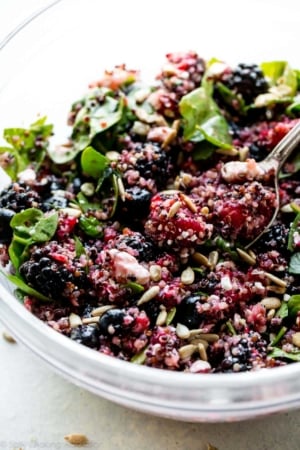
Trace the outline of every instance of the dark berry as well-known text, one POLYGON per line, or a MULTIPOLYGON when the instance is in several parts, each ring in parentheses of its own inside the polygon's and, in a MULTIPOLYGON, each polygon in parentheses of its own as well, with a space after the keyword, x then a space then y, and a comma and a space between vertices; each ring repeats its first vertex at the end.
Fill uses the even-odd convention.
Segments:
POLYGON ((118 335, 124 333, 125 329, 124 324, 125 312, 119 309, 111 309, 105 313, 100 317, 99 324, 100 333, 104 335, 118 335))
POLYGON ((72 274, 62 265, 60 265, 49 258, 45 257, 35 262, 31 259, 23 263, 20 268, 20 273, 25 279, 27 283, 41 293, 49 297, 49 298, 58 299, 62 296, 68 282, 72 281, 72 274))
POLYGON ((15 214, 15 212, 9 209, 0 208, 0 243, 9 243, 12 237, 12 229, 10 226, 10 222, 12 218, 15 214))
POLYGON ((160 307, 160 303, 154 300, 151 300, 151 301, 144 303, 141 307, 142 310, 144 310, 152 326, 155 325, 157 318, 157 317, 161 310, 160 307))
POLYGON ((23 183, 14 182, 0 193, 0 208, 7 208, 17 212, 21 211, 28 208, 38 208, 40 204, 41 200, 39 194, 30 187, 23 183))
POLYGON ((284 224, 275 224, 266 231, 259 240, 257 244, 258 248, 263 251, 270 250, 278 250, 279 252, 283 252, 287 250, 287 246, 288 238, 289 231, 284 224))
POLYGON ((149 261, 155 259, 155 247, 153 243, 150 239, 145 238, 140 232, 133 232, 127 235, 120 235, 115 243, 116 248, 123 251, 127 251, 139 260, 144 261, 149 261))
POLYGON ((138 170, 141 176, 146 179, 153 179, 159 189, 164 185, 166 181, 169 176, 168 171, 170 163, 166 152, 161 149, 159 145, 152 143, 148 143, 144 145, 138 145, 135 149, 137 159, 135 165, 135 170, 138 170))
POLYGON ((197 305, 200 300, 200 296, 196 294, 183 298, 177 309, 175 321, 182 324, 186 326, 190 329, 198 328, 200 323, 201 317, 197 310, 197 305))
POLYGON ((255 98, 260 94, 265 93, 268 89, 268 85, 267 81, 264 76, 262 71, 257 64, 247 64, 241 63, 223 80, 224 84, 225 84, 237 94, 241 94, 243 98, 247 104, 252 103, 255 98))
POLYGON ((126 189, 126 200, 121 204, 123 214, 126 214, 126 220, 131 221, 134 219, 139 219, 144 217, 148 215, 150 205, 151 197, 151 193, 147 190, 137 186, 130 188, 126 189))
POLYGON ((97 327, 96 326, 88 325, 82 325, 80 326, 75 328, 71 330, 70 338, 75 341, 88 347, 97 349, 99 346, 99 331, 97 327))

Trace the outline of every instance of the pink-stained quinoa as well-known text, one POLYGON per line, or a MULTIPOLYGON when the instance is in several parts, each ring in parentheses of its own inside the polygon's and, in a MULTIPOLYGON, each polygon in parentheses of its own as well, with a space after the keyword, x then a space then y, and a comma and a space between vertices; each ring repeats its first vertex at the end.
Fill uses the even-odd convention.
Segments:
MULTIPOLYGON (((0 264, 19 280, 18 287, 23 296, 24 306, 47 325, 77 342, 109 356, 159 369, 195 373, 216 373, 250 371, 284 365, 300 360, 300 350, 294 335, 300 331, 300 204, 299 149, 294 152, 282 169, 279 182, 280 210, 276 221, 249 250, 245 246, 267 226, 277 205, 273 173, 257 173, 257 162, 263 159, 299 119, 291 101, 279 101, 258 107, 270 87, 270 80, 257 64, 240 64, 234 68, 225 63, 221 72, 215 73, 210 63, 192 51, 167 54, 164 65, 151 86, 143 86, 138 70, 128 70, 124 64, 117 66, 89 85, 88 94, 72 105, 68 120, 72 131, 63 151, 70 151, 71 157, 57 163, 48 146, 52 128, 41 122, 21 136, 13 136, 12 142, 21 142, 18 152, 28 152, 27 169, 31 177, 16 173, 12 183, 0 193, 0 264), (227 161, 248 162, 245 178, 225 180, 222 176, 222 168, 227 161), (34 138, 27 149, 26 137, 31 133, 34 138)), ((6 170, 16 158, 13 148, 0 158, 1 166, 6 170)))

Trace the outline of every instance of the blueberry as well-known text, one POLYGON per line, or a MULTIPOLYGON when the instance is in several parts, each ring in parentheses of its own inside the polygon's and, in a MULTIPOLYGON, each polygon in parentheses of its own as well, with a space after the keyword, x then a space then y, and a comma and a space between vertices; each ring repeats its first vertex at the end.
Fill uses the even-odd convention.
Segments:
POLYGON ((200 300, 200 296, 196 294, 184 297, 177 309, 176 317, 176 321, 182 324, 187 326, 189 329, 193 329, 198 328, 200 323, 201 317, 197 310, 197 304, 200 300))
POLYGON ((147 316, 152 326, 155 325, 157 318, 157 317, 161 310, 160 309, 160 303, 154 300, 151 300, 151 301, 144 303, 141 307, 146 313, 147 316))
POLYGON ((12 218, 15 214, 15 212, 9 209, 1 208, 0 211, 0 243, 9 243, 12 237, 12 230, 10 226, 10 222, 12 218))
POLYGON ((100 333, 104 335, 122 334, 124 331, 124 320, 125 314, 123 310, 119 309, 111 309, 102 315, 99 321, 99 325, 100 333))
POLYGON ((151 193, 147 190, 136 186, 126 189, 127 197, 125 201, 122 205, 122 212, 126 214, 129 220, 134 218, 138 219, 147 216, 149 212, 150 203, 151 199, 151 193))
POLYGON ((99 331, 97 327, 96 326, 88 325, 82 325, 78 327, 73 329, 72 329, 70 337, 73 340, 88 347, 93 348, 98 348, 99 346, 99 331))

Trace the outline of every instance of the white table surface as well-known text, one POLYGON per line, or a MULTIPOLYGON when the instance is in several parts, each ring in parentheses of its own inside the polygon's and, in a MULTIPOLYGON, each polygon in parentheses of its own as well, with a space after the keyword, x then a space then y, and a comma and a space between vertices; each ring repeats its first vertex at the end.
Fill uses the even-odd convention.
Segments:
MULTIPOLYGON (((63 439, 65 435, 71 433, 84 433, 90 442, 84 449, 121 450, 205 450, 208 442, 222 450, 300 450, 300 410, 240 423, 212 424, 192 424, 154 417, 129 410, 97 397, 69 383, 53 372, 25 348, 19 344, 10 344, 0 337, 0 450, 50 450, 74 448, 63 439)), ((35 10, 46 4, 47 0, 0 0, 0 40, 14 27, 35 10)), ((0 324, 0 335, 4 329, 0 324)))

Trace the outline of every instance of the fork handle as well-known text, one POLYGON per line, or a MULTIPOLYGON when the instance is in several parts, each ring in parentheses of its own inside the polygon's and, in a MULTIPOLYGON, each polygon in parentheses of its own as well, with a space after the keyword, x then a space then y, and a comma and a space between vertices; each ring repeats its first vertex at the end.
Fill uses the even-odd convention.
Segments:
POLYGON ((300 143, 300 120, 284 137, 277 145, 269 155, 265 158, 264 162, 277 161, 278 165, 278 170, 280 169, 288 157, 292 152, 300 143))

